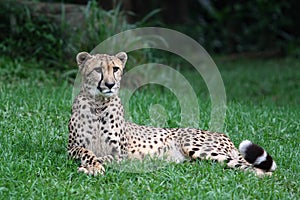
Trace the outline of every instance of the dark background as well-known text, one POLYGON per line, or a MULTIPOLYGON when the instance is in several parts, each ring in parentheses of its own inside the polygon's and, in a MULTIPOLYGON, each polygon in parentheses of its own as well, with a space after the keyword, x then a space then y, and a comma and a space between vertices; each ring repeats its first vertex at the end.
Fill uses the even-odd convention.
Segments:
POLYGON ((134 0, 113 1, 109 0, 90 1, 86 0, 69 0, 61 1, 47 0, 23 1, 19 0, 11 1, 0 1, 0 50, 4 56, 19 56, 25 58, 35 58, 39 60, 48 60, 47 65, 55 66, 64 61, 66 57, 74 58, 75 53, 82 50, 90 50, 104 39, 121 31, 131 28, 150 26, 156 26, 170 28, 183 32, 196 40, 211 54, 224 55, 231 59, 243 57, 258 58, 267 58, 287 56, 300 57, 300 50, 299 46, 300 40, 300 1, 292 0, 288 1, 284 0, 271 1, 267 0, 244 0, 238 1, 230 0, 226 1, 208 0, 178 0, 174 1, 168 0, 161 1, 157 0, 148 1, 134 0), (97 41, 95 43, 89 41, 97 41))

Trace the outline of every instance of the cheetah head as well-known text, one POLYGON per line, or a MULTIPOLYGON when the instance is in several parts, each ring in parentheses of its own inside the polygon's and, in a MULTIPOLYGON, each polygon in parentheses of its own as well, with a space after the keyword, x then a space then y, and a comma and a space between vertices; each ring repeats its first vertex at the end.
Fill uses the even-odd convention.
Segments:
POLYGON ((109 97, 117 95, 119 90, 120 86, 121 77, 123 73, 123 69, 125 68, 125 64, 127 60, 127 55, 125 52, 121 52, 115 55, 99 54, 91 55, 86 52, 79 52, 76 58, 78 66, 82 76, 83 89, 91 95, 94 96, 98 96, 100 95, 105 97, 109 97))

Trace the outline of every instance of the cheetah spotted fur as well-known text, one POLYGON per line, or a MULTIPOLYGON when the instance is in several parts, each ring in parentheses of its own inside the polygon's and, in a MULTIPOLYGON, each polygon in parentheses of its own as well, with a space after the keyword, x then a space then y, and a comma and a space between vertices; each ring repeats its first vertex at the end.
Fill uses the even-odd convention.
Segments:
POLYGON ((131 159, 142 159, 148 155, 162 158, 168 161, 179 162, 186 160, 204 159, 217 161, 226 163, 227 167, 252 171, 258 175, 269 175, 276 169, 276 165, 271 156, 261 147, 247 140, 243 141, 240 145, 238 150, 225 134, 189 128, 157 128, 138 125, 124 120, 123 108, 118 94, 120 86, 121 79, 127 58, 127 53, 121 52, 115 55, 99 54, 91 55, 86 52, 80 52, 76 58, 77 62, 82 78, 82 84, 80 92, 74 101, 72 108, 72 112, 68 127, 69 131, 68 151, 70 158, 79 159, 81 163, 77 171, 93 175, 104 174, 105 170, 104 165, 114 160, 131 159))

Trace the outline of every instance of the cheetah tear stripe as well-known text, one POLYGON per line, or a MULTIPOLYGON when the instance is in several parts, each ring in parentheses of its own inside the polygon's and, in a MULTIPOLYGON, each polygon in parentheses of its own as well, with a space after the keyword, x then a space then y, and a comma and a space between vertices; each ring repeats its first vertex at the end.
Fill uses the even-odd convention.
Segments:
POLYGON ((245 140, 241 142, 239 146, 239 150, 245 159, 246 160, 250 163, 253 164, 254 167, 262 169, 266 171, 274 171, 276 168, 277 167, 275 162, 269 154, 261 147, 255 144, 248 140, 245 140))

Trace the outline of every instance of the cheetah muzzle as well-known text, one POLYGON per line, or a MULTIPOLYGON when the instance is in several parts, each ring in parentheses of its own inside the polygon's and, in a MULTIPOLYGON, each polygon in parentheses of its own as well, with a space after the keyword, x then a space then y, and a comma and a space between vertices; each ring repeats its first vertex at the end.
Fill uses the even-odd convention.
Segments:
POLYGON ((72 108, 72 112, 68 127, 69 131, 68 153, 70 157, 80 160, 81 163, 77 171, 93 175, 104 174, 105 170, 105 164, 116 160, 129 159, 142 159, 146 156, 152 156, 175 162, 181 162, 185 160, 205 159, 226 163, 227 167, 256 172, 257 175, 270 175, 276 168, 276 164, 268 153, 261 147, 247 140, 243 141, 240 145, 238 150, 231 141, 225 134, 190 128, 158 128, 138 125, 124 120, 124 113, 122 104, 118 95, 122 75, 127 59, 127 53, 121 52, 115 55, 99 54, 91 55, 86 52, 80 52, 76 58, 77 62, 82 78, 82 83, 80 92, 75 99, 72 108))

